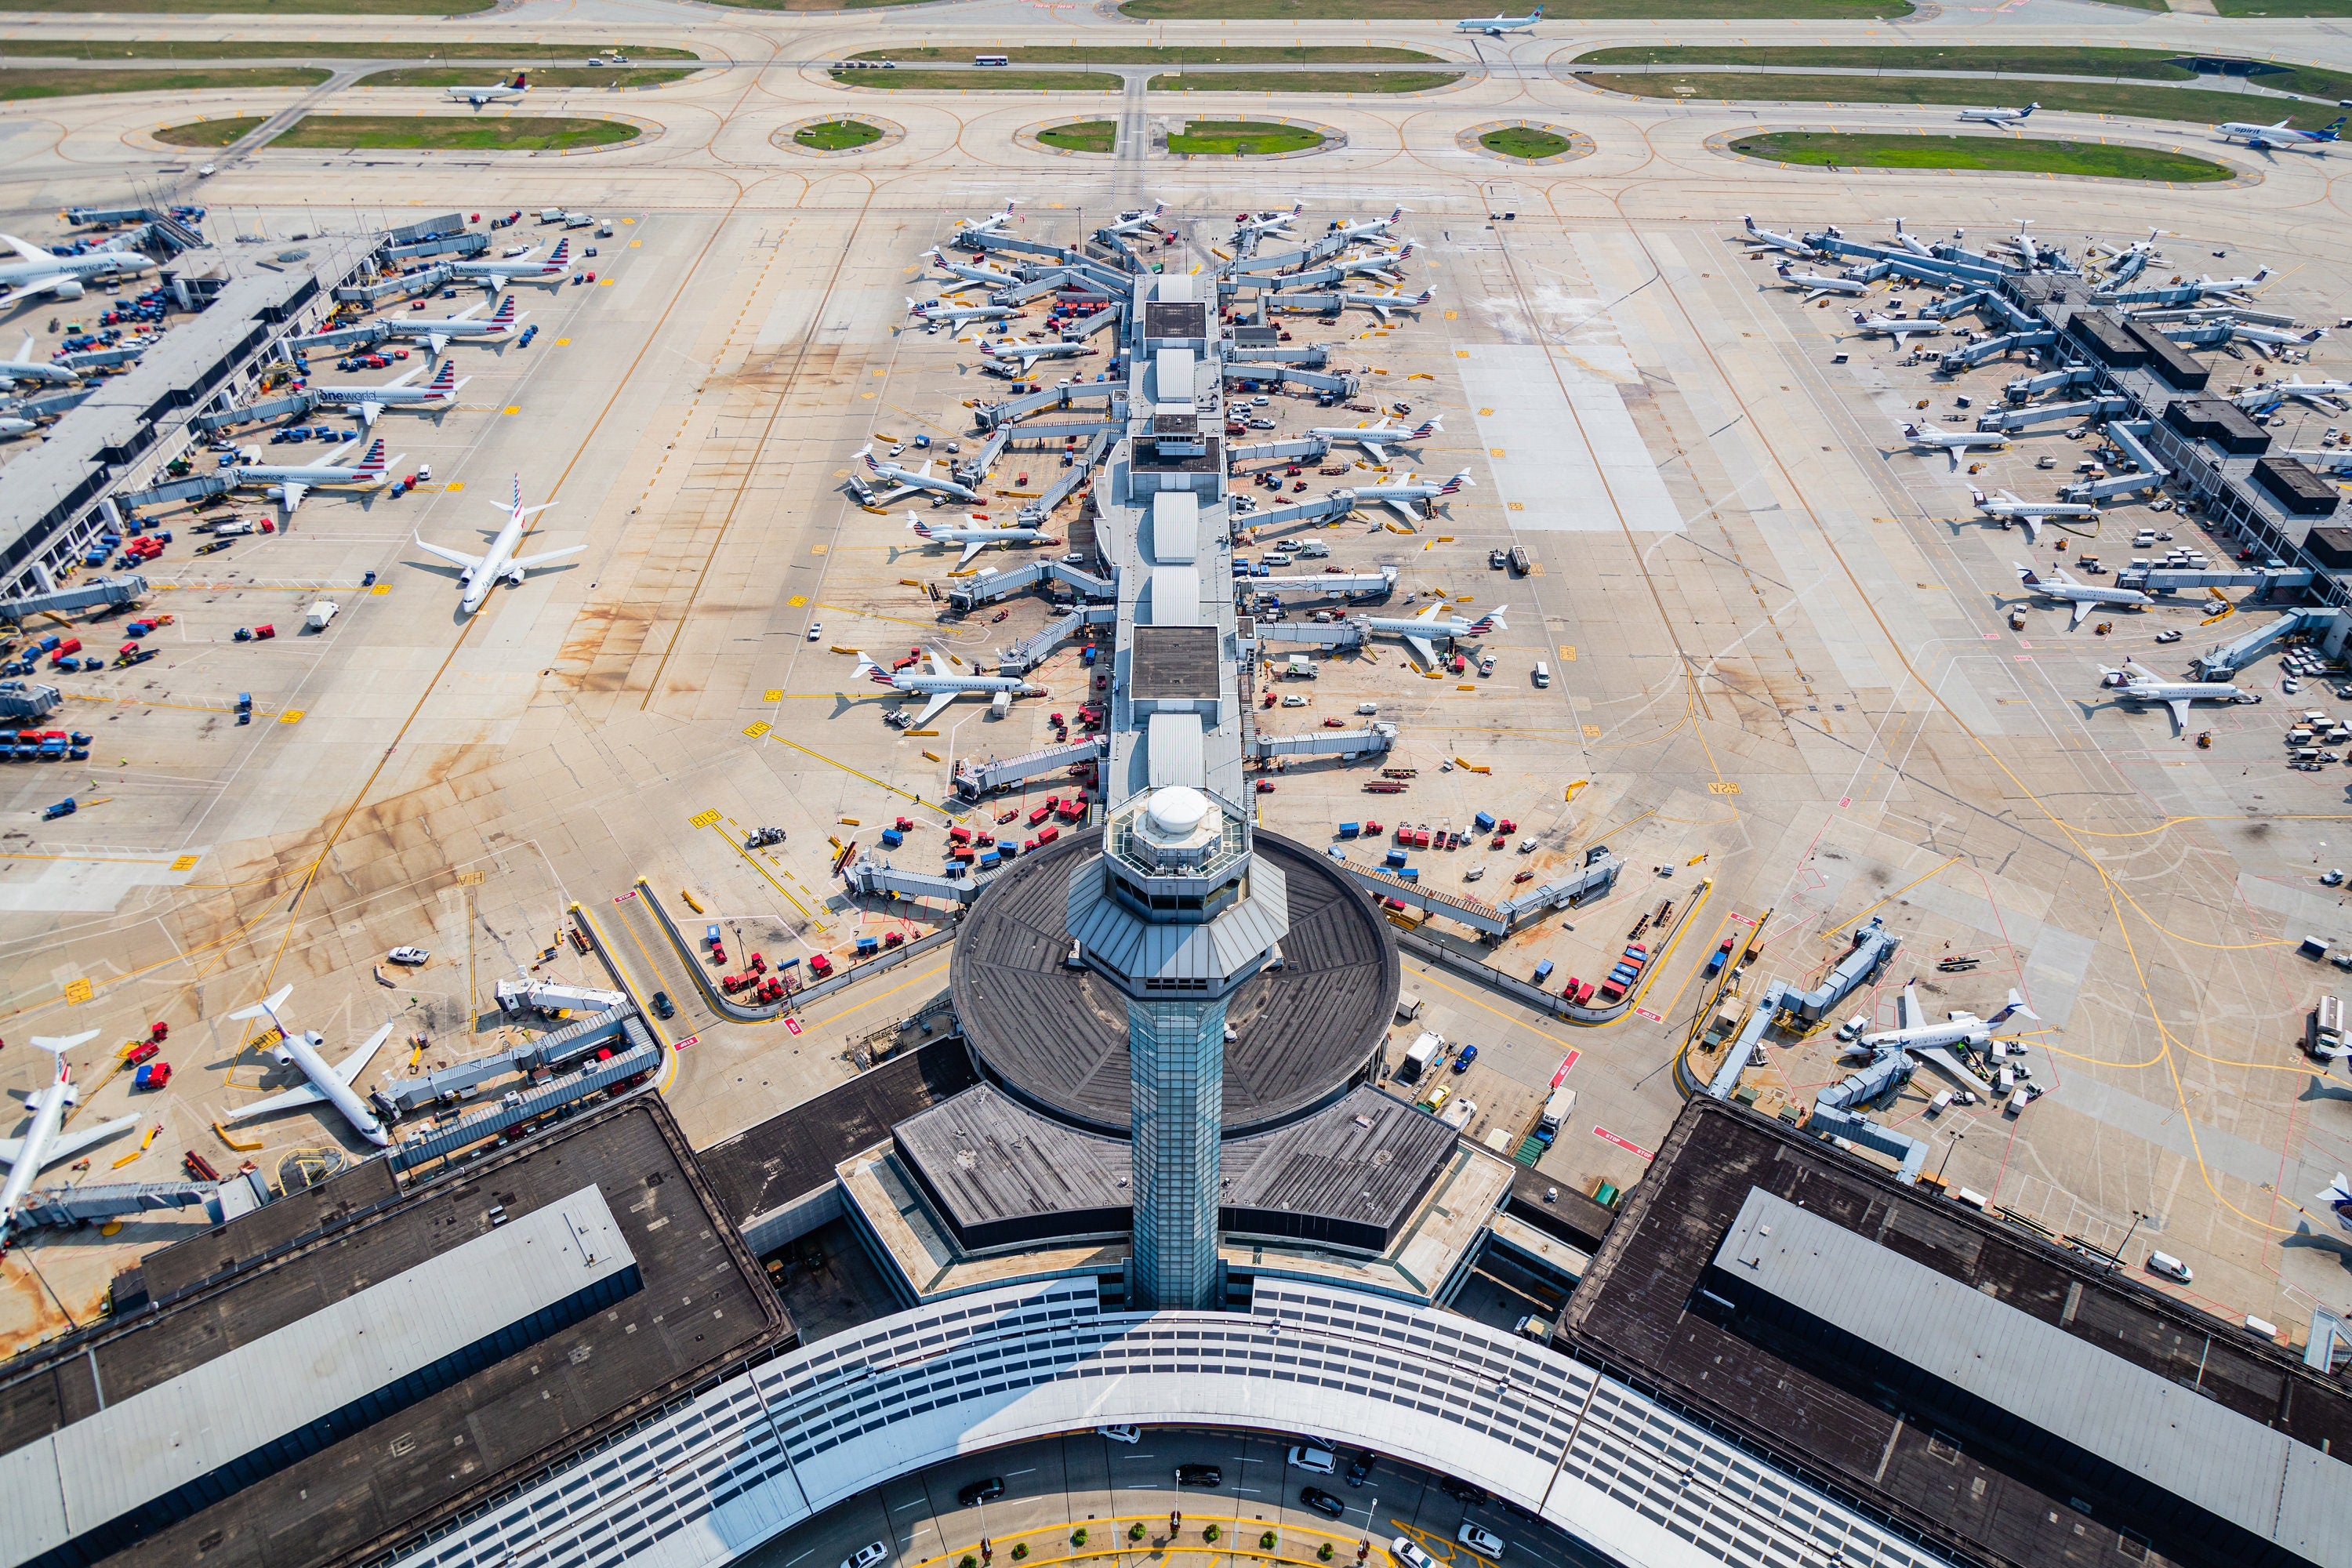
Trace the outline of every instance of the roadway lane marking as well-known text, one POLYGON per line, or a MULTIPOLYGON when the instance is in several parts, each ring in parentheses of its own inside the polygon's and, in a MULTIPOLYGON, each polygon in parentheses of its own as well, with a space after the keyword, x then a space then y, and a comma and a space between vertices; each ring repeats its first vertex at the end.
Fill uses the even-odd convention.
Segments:
POLYGON ((926 1500, 919 1499, 896 1508, 892 1511, 904 1511, 909 1509, 924 1506, 926 1500))
POLYGON ((1028 1468, 1006 1472, 1008 1477, 1036 1473, 1036 1467, 1028 1468))

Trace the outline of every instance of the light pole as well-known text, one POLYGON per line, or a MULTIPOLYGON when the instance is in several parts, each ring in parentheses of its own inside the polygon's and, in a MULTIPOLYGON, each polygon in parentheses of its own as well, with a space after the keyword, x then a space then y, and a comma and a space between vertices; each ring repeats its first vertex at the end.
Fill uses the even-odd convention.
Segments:
POLYGON ((1965 1136, 1964 1132, 1957 1130, 1951 1133, 1945 1155, 1939 1164, 1937 1180, 1940 1185, 1943 1180, 1944 1173, 1953 1152, 1965 1136))
POLYGON ((2125 1250, 2128 1246, 2139 1224, 2152 1216, 2135 1209, 2132 1226, 2128 1228, 2125 1238, 2111 1256, 2108 1273, 2112 1273, 2122 1258, 2125 1250))

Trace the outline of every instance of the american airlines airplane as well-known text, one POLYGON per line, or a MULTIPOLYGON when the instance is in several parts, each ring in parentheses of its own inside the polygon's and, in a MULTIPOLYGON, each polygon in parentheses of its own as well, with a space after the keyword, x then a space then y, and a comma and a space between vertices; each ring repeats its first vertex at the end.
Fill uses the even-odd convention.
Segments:
POLYGON ((569 237, 559 240, 553 250, 543 259, 533 259, 537 246, 522 256, 487 260, 458 261, 448 264, 451 276, 458 280, 478 282, 494 290, 516 283, 529 283, 545 286, 562 286, 570 272, 569 237))
POLYGON ((1017 199, 1008 199, 1005 208, 978 221, 960 220, 959 235, 990 235, 1007 226, 1013 219, 1014 211, 1020 203, 1017 199))
POLYGON ((949 258, 938 247, 924 254, 926 258, 959 280, 956 284, 947 286, 952 292, 955 289, 977 285, 996 289, 1018 286, 1019 280, 1010 274, 989 267, 958 262, 949 258))
POLYGON ((1394 226, 1409 209, 1400 205, 1386 217, 1358 222, 1351 220, 1333 225, 1332 233, 1349 239, 1365 238, 1384 236, 1387 230, 1394 226))
POLYGON ((1001 306, 950 306, 938 304, 923 305, 908 296, 907 303, 909 312, 925 322, 960 326, 969 321, 1009 319, 1019 314, 1017 308, 1001 306))
POLYGON ((18 405, 9 405, 0 407, 0 437, 11 437, 30 433, 38 428, 37 421, 23 417, 12 411, 18 405))
POLYGON ((2021 123, 2040 108, 2037 100, 2021 109, 1997 107, 1963 109, 1956 118, 1962 122, 1977 122, 1996 125, 2011 125, 2021 123))
POLYGON ((413 535, 417 547, 444 561, 460 567, 461 614, 470 616, 478 610, 498 581, 504 580, 509 587, 520 588, 528 572, 584 550, 584 544, 576 544, 518 558, 513 552, 524 536, 530 518, 555 504, 551 502, 527 508, 521 502, 519 474, 514 480, 509 502, 489 501, 508 511, 508 520, 484 554, 476 556, 425 542, 413 535))
POLYGON ((1942 431, 1906 421, 1899 426, 1900 433, 1911 449, 1943 449, 1950 459, 1950 468, 1957 471, 1962 453, 1971 450, 2006 448, 2011 437, 2003 432, 1965 431, 1942 431))
POLYGON ((2262 696, 2229 683, 2167 681, 2128 658, 2119 669, 2101 666, 2102 686, 2115 689, 2119 700, 2135 703, 2159 702, 2170 710, 2173 736, 2183 734, 2191 702, 2201 700, 2245 704, 2260 703, 2262 696))
POLYGON ((1442 429, 1442 419, 1433 417, 1409 430, 1397 424, 1391 424, 1385 417, 1379 425, 1345 427, 1312 427, 1305 434, 1333 443, 1353 443, 1364 448, 1374 462, 1385 462, 1389 448, 1413 446, 1442 429))
POLYGON ((1433 507, 1436 501, 1475 483, 1465 468, 1442 482, 1422 481, 1409 472, 1400 483, 1353 487, 1350 492, 1358 502, 1375 501, 1387 505, 1409 524, 1422 521, 1421 507, 1433 507))
POLYGON ((427 367, 420 364, 386 384, 361 387, 313 387, 310 391, 321 405, 356 409, 363 426, 371 426, 388 406, 425 413, 441 413, 456 406, 457 393, 472 378, 457 379, 456 361, 444 358, 435 377, 424 386, 407 384, 427 367))
MULTIPOLYGON (((907 527, 926 542, 962 547, 957 567, 969 563, 979 552, 992 545, 1056 546, 1060 542, 1037 529, 1023 527, 933 525, 918 520, 912 512, 907 514, 907 527)), ((986 523, 986 514, 973 514, 973 521, 986 523)))
POLYGON ((0 235, 0 243, 15 253, 16 258, 0 264, 0 306, 12 305, 28 296, 45 294, 60 301, 82 299, 86 283, 158 268, 155 261, 130 247, 127 236, 79 256, 58 257, 13 236, 0 235))
POLYGON ((437 358, 454 340, 479 341, 500 351, 528 313, 517 314, 513 295, 502 296, 495 312, 488 319, 475 319, 483 305, 481 301, 453 317, 422 320, 392 321, 383 324, 388 336, 425 340, 430 353, 437 358))
POLYGON ((2347 118, 2340 116, 2320 131, 2309 132, 2292 128, 2288 120, 2267 125, 2239 122, 2227 122, 2217 127, 2217 132, 2223 141, 2242 140, 2251 150, 2273 150, 2306 146, 2316 147, 2339 141, 2347 118))
POLYGON ((2069 630, 2076 629, 2094 608, 2104 606, 2127 608, 2146 607, 2156 603, 2151 596, 2137 590, 2093 586, 2075 582, 2063 572, 2055 570, 2048 579, 2038 574, 2031 565, 2012 563, 2023 585, 2035 595, 2066 603, 2073 606, 2069 630))
POLYGON ((278 1014, 292 992, 289 985, 251 1006, 228 1014, 231 1019, 247 1020, 267 1016, 280 1035, 271 1052, 279 1065, 299 1067, 309 1081, 305 1085, 258 1100, 229 1112, 222 1120, 230 1123, 320 1103, 330 1102, 350 1125, 372 1144, 388 1147, 393 1141, 375 1114, 353 1089, 352 1084, 393 1031, 395 1021, 388 1021, 341 1063, 331 1065, 319 1054, 325 1039, 317 1032, 297 1033, 287 1026, 278 1014))
POLYGON ((1238 220, 1234 240, 1239 242, 1267 234, 1285 232, 1303 211, 1303 198, 1296 201, 1288 213, 1268 211, 1241 216, 1238 220))
MULTIPOLYGON (((374 439, 357 465, 342 465, 332 461, 358 444, 362 436, 335 449, 325 463, 310 465, 265 465, 253 460, 230 466, 223 475, 233 487, 262 487, 270 497, 280 500, 285 513, 290 516, 311 489, 327 487, 377 490, 390 482, 391 471, 401 459, 385 459, 383 440, 374 439)), ((257 454, 257 448, 247 448, 248 456, 257 454)))
POLYGON ((1543 8, 1539 5, 1528 16, 1514 17, 1499 14, 1490 18, 1472 18, 1454 22, 1454 30, 1458 32, 1475 32, 1489 37, 1499 37, 1513 32, 1531 31, 1542 17, 1543 8))
POLYGON ((918 491, 928 491, 941 497, 977 505, 982 499, 976 491, 961 483, 931 474, 933 459, 927 458, 919 471, 876 460, 870 443, 858 455, 869 470, 878 478, 892 482, 897 488, 867 503, 883 506, 918 491))
POLYGON ((1083 342, 1045 342, 1009 339, 995 339, 981 341, 980 351, 984 358, 1012 363, 1016 372, 1024 372, 1036 361, 1045 359, 1083 357, 1097 352, 1083 342))
POLYGON ((1341 295, 1343 304, 1371 309, 1384 325, 1390 321, 1391 310, 1413 309, 1427 305, 1434 300, 1433 289, 1424 289, 1419 295, 1410 297, 1396 293, 1346 292, 1341 295))
POLYGON ((526 71, 518 71, 511 79, 478 87, 451 87, 446 89, 447 97, 453 100, 467 102, 478 109, 488 103, 519 100, 530 90, 526 71))
POLYGON ((1997 497, 1989 498, 1979 489, 1970 488, 1972 502, 1985 517, 2000 521, 2005 529, 2013 521, 2024 529, 2030 545, 2038 542, 2039 523, 2053 519, 2083 519, 2097 517, 2100 509, 2088 502, 2028 501, 2003 489, 1997 497))
POLYGON ((1439 637, 1451 640, 1482 636, 1492 630, 1507 630, 1505 617, 1508 606, 1501 606, 1474 621, 1450 614, 1442 622, 1437 616, 1449 607, 1444 600, 1437 600, 1414 617, 1367 617, 1366 625, 1372 633, 1401 637, 1424 664, 1436 664, 1435 642, 1439 637))
POLYGON ((925 654, 928 668, 893 673, 860 652, 856 672, 899 692, 925 697, 928 701, 908 727, 920 729, 962 695, 978 694, 1010 701, 1013 698, 1045 695, 1043 689, 1014 677, 950 674, 949 667, 935 649, 925 654))
POLYGON ((35 337, 28 331, 16 358, 0 361, 0 382, 26 381, 47 384, 69 384, 80 379, 76 372, 68 368, 32 359, 35 337))
POLYGON ((0 1187, 0 1252, 13 1240, 16 1210, 45 1167, 68 1158, 136 1126, 139 1118, 133 1114, 68 1133, 62 1132, 64 1111, 80 1098, 63 1053, 98 1037, 99 1030, 64 1037, 32 1037, 31 1044, 54 1057, 54 1074, 47 1087, 31 1092, 24 1101, 33 1119, 19 1138, 0 1140, 0 1161, 10 1168, 5 1185, 0 1187))
POLYGON ((1151 229, 1165 208, 1165 201, 1155 201, 1154 206, 1148 211, 1134 209, 1122 212, 1117 221, 1105 226, 1102 232, 1124 237, 1151 229))

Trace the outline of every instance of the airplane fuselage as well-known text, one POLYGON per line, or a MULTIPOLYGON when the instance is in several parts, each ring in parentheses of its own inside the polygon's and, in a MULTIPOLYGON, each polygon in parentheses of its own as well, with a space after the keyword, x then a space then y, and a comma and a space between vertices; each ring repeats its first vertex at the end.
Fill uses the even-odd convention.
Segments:
POLYGON ((315 1035, 286 1033, 276 1050, 280 1062, 299 1067, 308 1079, 363 1137, 379 1147, 390 1146, 392 1140, 371 1108, 320 1056, 316 1047, 322 1041, 315 1035))

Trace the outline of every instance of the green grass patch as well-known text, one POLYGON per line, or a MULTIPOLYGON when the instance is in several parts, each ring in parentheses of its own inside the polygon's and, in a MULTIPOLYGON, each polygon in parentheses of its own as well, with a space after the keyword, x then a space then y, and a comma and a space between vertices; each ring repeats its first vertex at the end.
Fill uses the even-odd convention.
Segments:
POLYGON ((1184 132, 1170 135, 1168 144, 1171 153, 1266 155, 1320 146, 1322 134, 1311 129, 1268 122, 1230 121, 1195 120, 1188 121, 1184 132))
MULTIPOLYGON (((1162 64, 1391 64, 1442 63, 1442 57, 1405 47, 1328 46, 1264 47, 1176 46, 1117 47, 1015 47, 1003 51, 1015 65, 1162 64)), ((924 47, 901 49, 877 48, 861 51, 850 58, 900 61, 971 61, 977 49, 924 47)))
POLYGON ((2234 121, 2271 122, 2283 116, 2298 129, 2318 129, 2340 112, 2327 106, 2192 89, 2117 83, 1999 82, 1969 79, 1688 73, 1617 74, 1580 71, 1577 76, 1590 85, 1637 96, 1741 100, 2019 107, 2034 100, 2046 110, 2208 124, 2234 121))
MULTIPOLYGON (((535 69, 530 72, 530 84, 541 88, 658 86, 682 80, 695 73, 691 69, 632 67, 624 68, 565 68, 535 69)), ((466 87, 486 84, 488 75, 481 67, 436 66, 404 68, 374 72, 360 79, 355 85, 362 88, 466 87)))
MULTIPOLYGON (((1140 19, 1324 20, 1461 20, 1466 14, 1459 0, 1129 0, 1120 7, 1122 14, 1140 19)), ((1677 20, 1795 19, 1822 21, 1884 19, 1910 15, 1910 0, 1674 0, 1667 7, 1677 20)), ((1654 20, 1661 14, 1657 0, 1565 0, 1546 7, 1546 20, 1654 20)))
MULTIPOLYGON (((534 60, 565 58, 576 61, 605 52, 605 46, 569 42, 468 43, 373 40, 343 42, 229 39, 198 40, 0 38, 0 56, 30 56, 89 60, 141 59, 287 58, 303 60, 401 58, 512 61, 521 65, 534 60)), ((699 58, 689 48, 628 47, 623 52, 631 58, 690 59, 699 58)))
POLYGON ((581 117, 438 115, 410 116, 307 115, 269 143, 272 147, 320 149, 488 151, 545 151, 615 144, 637 138, 639 127, 612 120, 581 117))
POLYGON ((2186 154, 2130 146, 1997 136, 1911 136, 1770 132, 1731 142, 1733 150, 1748 157, 1816 166, 2027 172, 2182 183, 2204 183, 2232 178, 2232 172, 2221 164, 2186 154))
POLYGON ((2212 0, 2219 15, 2231 17, 2295 16, 2335 17, 2352 16, 2352 0, 2212 0))
POLYGON ((854 120, 837 120, 804 126, 794 133, 793 142, 797 146, 825 151, 842 151, 866 145, 880 141, 886 133, 877 127, 854 120))
POLYGON ((1447 71, 1333 71, 1262 72, 1244 70, 1183 75, 1172 74, 1154 75, 1147 86, 1154 91, 1236 91, 1291 93, 1400 93, 1422 91, 1449 86, 1460 80, 1462 73, 1447 71))
POLYGON ((884 89, 965 90, 1001 92, 1069 91, 1118 91, 1123 86, 1118 77, 1102 72, 1006 68, 966 71, 915 70, 877 71, 869 69, 836 70, 830 73, 834 82, 848 87, 884 89))
MULTIPOLYGON (((2220 81, 2179 64, 2179 52, 2107 47, 1965 47, 1944 48, 1896 47, 1779 47, 1640 46, 1602 48, 1579 56, 1576 68, 1612 65, 1717 65, 1888 70, 1999 72, 2017 76, 2084 76, 2143 81, 2220 81)), ((2352 97, 2352 73, 2266 59, 2257 63, 2269 68, 2250 78, 2256 85, 2336 100, 2352 97)))
POLYGON ((1554 156, 1568 150, 1570 144, 1569 138, 1555 132, 1538 127, 1510 127, 1486 132, 1479 138, 1480 144, 1486 149, 1505 156, 1526 159, 1539 159, 1554 156))
POLYGON ((0 101, 96 94, 157 91, 188 92, 217 89, 314 86, 328 79, 331 73, 325 69, 286 67, 173 70, 39 68, 0 68, 0 101))
POLYGON ((1108 120, 1081 121, 1050 128, 1037 132, 1037 140, 1045 146, 1074 152, 1109 153, 1115 150, 1117 127, 1116 122, 1108 120))
POLYGON ((227 147, 264 122, 263 115, 217 119, 162 128, 153 132, 157 140, 168 145, 194 148, 216 149, 227 147))
POLYGON ((490 10, 498 0, 0 0, 0 13, 235 14, 365 16, 459 16, 490 10))

